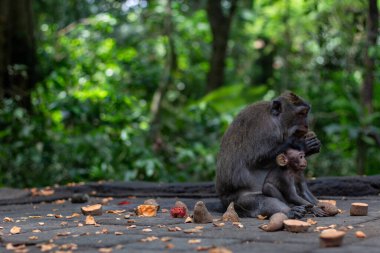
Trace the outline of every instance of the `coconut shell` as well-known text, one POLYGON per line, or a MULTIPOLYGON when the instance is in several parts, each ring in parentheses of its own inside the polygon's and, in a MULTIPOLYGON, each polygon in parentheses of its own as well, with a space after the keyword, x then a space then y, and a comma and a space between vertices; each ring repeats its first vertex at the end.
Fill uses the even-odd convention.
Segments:
POLYGON ((342 231, 340 231, 333 229, 329 229, 322 231, 322 233, 320 235, 320 247, 324 248, 329 247, 337 247, 341 246, 343 239, 346 233, 342 231))
POLYGON ((318 208, 319 207, 324 211, 330 216, 334 216, 338 214, 339 213, 339 209, 334 205, 328 202, 319 202, 318 204, 318 208))
POLYGON ((292 219, 286 219, 288 220, 284 220, 283 223, 286 230, 290 232, 297 233, 307 232, 307 231, 311 225, 309 223, 298 220, 292 219))
POLYGON ((94 204, 96 205, 91 205, 83 207, 81 207, 81 210, 84 215, 90 215, 95 216, 102 215, 102 205, 100 204, 94 204))
POLYGON ((268 224, 264 224, 259 227, 261 229, 267 232, 272 232, 280 230, 282 230, 284 226, 283 221, 288 219, 288 217, 283 213, 279 213, 281 212, 273 214, 270 218, 268 224))
POLYGON ((364 203, 352 203, 351 206, 350 211, 350 215, 353 216, 366 216, 368 213, 368 204, 364 203))

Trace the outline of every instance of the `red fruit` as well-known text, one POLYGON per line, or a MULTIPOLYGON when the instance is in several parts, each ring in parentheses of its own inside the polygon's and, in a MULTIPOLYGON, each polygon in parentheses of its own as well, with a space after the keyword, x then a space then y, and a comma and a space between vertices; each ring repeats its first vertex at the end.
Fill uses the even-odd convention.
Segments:
POLYGON ((186 215, 186 209, 183 207, 173 207, 170 209, 170 213, 173 218, 184 218, 186 215))

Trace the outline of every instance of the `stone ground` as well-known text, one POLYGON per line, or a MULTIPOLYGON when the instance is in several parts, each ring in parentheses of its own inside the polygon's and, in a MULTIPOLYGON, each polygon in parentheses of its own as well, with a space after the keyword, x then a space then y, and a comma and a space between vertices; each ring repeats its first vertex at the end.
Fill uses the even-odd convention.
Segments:
MULTIPOLYGON (((186 203, 191 212, 196 201, 203 200, 215 219, 221 217, 223 211, 210 183, 196 184, 172 184, 168 185, 137 183, 92 183, 84 185, 59 187, 54 189, 54 194, 45 196, 33 196, 26 190, 0 188, 0 252, 78 252, 205 252, 216 247, 223 247, 235 252, 349 252, 362 253, 380 252, 380 199, 379 195, 367 196, 325 196, 320 199, 333 199, 337 201, 337 206, 344 212, 334 217, 320 218, 308 217, 318 222, 305 233, 291 233, 286 231, 272 232, 264 232, 257 227, 268 221, 251 218, 241 218, 242 228, 227 222, 224 226, 216 227, 212 223, 204 224, 184 223, 184 219, 170 217, 169 212, 165 212, 179 199, 186 203), (313 231, 319 226, 354 226, 347 233, 341 247, 325 249, 319 247, 319 232, 313 231), (143 217, 131 216, 126 218, 137 206, 150 197, 155 197, 161 207, 156 217, 143 217), (95 217, 97 225, 85 225, 85 216, 81 214, 80 208, 89 204, 107 202, 103 207, 103 215, 95 217), (354 202, 364 202, 369 204, 369 216, 349 216, 350 205, 354 202), (71 203, 70 198, 74 192, 91 194, 90 201, 85 204, 71 203), (356 230, 366 233, 366 238, 360 239, 355 236, 356 230), (10 229, 15 226, 22 228, 19 234, 11 234, 10 229), (119 214, 106 212, 112 210, 126 210, 119 214), (79 217, 71 217, 74 213, 79 213, 79 217), (177 227, 176 231, 170 231, 177 227), (194 230, 198 226, 202 227, 194 230)), ((355 186, 350 185, 350 191, 355 186)))

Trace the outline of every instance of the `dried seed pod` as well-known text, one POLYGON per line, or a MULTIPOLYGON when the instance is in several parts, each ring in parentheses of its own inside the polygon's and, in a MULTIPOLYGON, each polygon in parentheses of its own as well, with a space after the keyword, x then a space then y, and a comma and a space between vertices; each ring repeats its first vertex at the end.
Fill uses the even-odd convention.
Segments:
POLYGON ((102 215, 102 205, 100 204, 96 204, 94 205, 90 205, 85 207, 81 207, 81 210, 84 215, 90 215, 95 216, 102 215))
POLYGON ((147 205, 153 205, 157 206, 157 211, 160 210, 160 206, 156 200, 154 199, 148 199, 144 201, 144 204, 147 205))
POLYGON ((338 231, 334 229, 329 229, 322 231, 322 233, 320 235, 320 247, 324 248, 329 247, 337 247, 341 246, 343 239, 345 235, 345 232, 341 231, 338 231))
POLYGON ((239 222, 240 220, 238 215, 235 210, 234 206, 234 202, 231 202, 228 207, 225 213, 224 213, 222 217, 222 221, 226 222, 228 221, 235 222, 239 222))
POLYGON ((279 213, 281 212, 273 214, 270 218, 268 224, 264 224, 258 227, 261 229, 267 232, 272 232, 276 231, 281 230, 284 226, 283 222, 289 218, 283 213, 279 213))
POLYGON ((296 233, 303 232, 307 232, 308 229, 311 225, 309 223, 298 220, 292 219, 288 219, 283 221, 284 226, 287 231, 296 233))
POLYGON ((324 211, 330 216, 334 216, 338 214, 339 213, 339 209, 336 206, 329 202, 319 202, 318 204, 318 208, 319 207, 324 211))
POLYGON ((203 201, 198 201, 195 205, 193 215, 193 219, 194 223, 209 223, 213 222, 213 218, 212 216, 207 209, 203 201))
POLYGON ((368 204, 364 203, 353 203, 351 204, 350 215, 353 216, 366 216, 368 213, 368 204))

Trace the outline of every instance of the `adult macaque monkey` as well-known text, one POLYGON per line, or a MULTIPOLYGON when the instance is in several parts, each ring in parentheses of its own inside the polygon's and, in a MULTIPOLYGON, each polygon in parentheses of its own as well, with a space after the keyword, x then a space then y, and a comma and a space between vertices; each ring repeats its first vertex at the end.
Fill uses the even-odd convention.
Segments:
POLYGON ((303 205, 310 208, 310 211, 317 216, 329 216, 328 213, 324 212, 321 208, 317 206, 319 202, 310 191, 304 177, 304 171, 307 166, 307 161, 305 158, 304 148, 302 143, 293 142, 289 144, 288 148, 284 152, 277 155, 276 160, 277 165, 268 174, 265 180, 262 191, 264 195, 276 198, 287 204, 294 205, 303 205))
POLYGON ((315 135, 308 135, 308 123, 307 118, 310 107, 302 98, 290 92, 286 92, 274 100, 255 103, 243 109, 231 124, 223 136, 217 160, 216 181, 216 189, 224 206, 227 207, 230 202, 234 202, 236 209, 241 216, 254 217, 261 215, 270 216, 275 213, 282 212, 290 218, 298 218, 303 217, 306 211, 304 206, 295 206, 291 208, 285 203, 276 198, 266 196, 262 194, 263 183, 270 169, 277 165, 272 162, 286 144, 294 139, 304 141, 306 156, 319 152, 320 142, 315 135))

